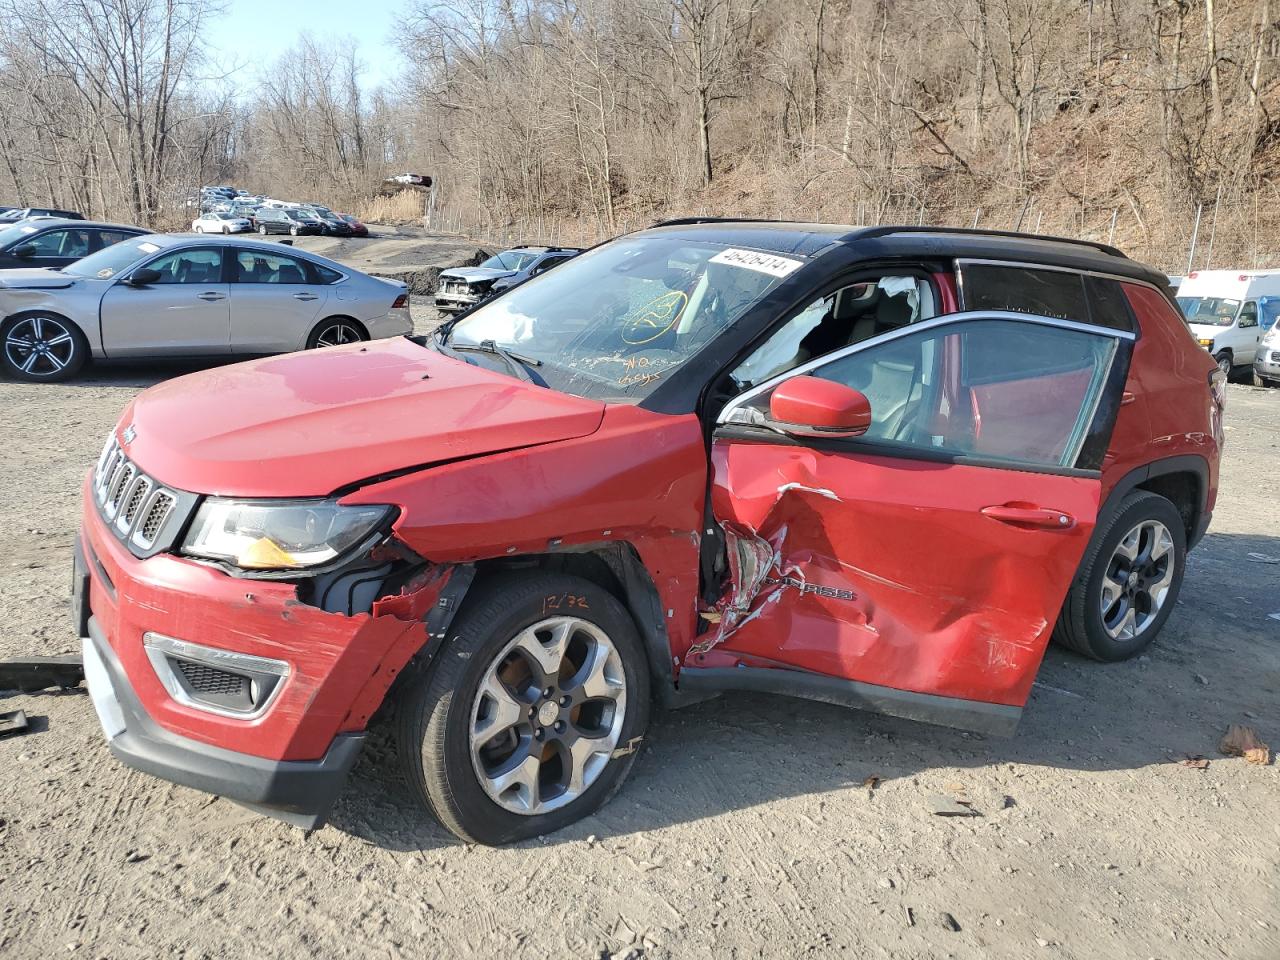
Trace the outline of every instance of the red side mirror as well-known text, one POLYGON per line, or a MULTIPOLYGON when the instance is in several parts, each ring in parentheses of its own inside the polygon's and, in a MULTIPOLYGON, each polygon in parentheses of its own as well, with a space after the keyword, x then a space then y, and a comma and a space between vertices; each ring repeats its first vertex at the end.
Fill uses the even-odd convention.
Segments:
POLYGON ((863 393, 846 385, 810 376, 801 375, 787 380, 774 390, 770 399, 770 418, 778 429, 795 436, 847 438, 861 435, 870 427, 872 414, 869 400, 863 393))

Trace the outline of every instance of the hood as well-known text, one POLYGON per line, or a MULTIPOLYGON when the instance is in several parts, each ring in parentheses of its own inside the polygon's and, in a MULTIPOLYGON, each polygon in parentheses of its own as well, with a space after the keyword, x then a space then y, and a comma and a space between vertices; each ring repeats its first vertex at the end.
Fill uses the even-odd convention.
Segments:
POLYGON ((1193 335, 1198 339, 1212 339, 1232 329, 1230 326, 1219 326, 1189 322, 1188 326, 1193 335))
POLYGON ((78 278, 53 270, 41 268, 16 268, 0 270, 0 288, 21 289, 60 289, 70 287, 78 278))
POLYGON ((401 337, 364 344, 294 353, 212 369, 167 381, 140 394, 125 411, 118 426, 133 425, 134 437, 125 448, 129 456, 158 481, 191 492, 252 497, 323 496, 364 479, 408 468, 585 436, 598 429, 605 409, 602 403, 559 393, 441 355, 401 337))
POLYGON ((471 282, 490 280, 513 275, 516 271, 491 268, 470 267, 466 268, 455 268, 441 271, 440 278, 459 279, 471 282))

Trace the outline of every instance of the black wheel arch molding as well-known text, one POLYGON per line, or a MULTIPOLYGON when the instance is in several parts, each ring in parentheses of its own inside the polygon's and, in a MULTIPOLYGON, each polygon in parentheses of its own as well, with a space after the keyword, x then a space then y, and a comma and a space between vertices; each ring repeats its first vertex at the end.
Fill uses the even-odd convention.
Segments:
POLYGON ((1164 496, 1180 508, 1186 525, 1187 549, 1193 548, 1203 536, 1209 525, 1212 515, 1208 508, 1208 498, 1210 486, 1210 470, 1207 458, 1197 454, 1184 454, 1156 460, 1127 472, 1115 485, 1098 511, 1098 527, 1102 527, 1102 522, 1120 509, 1125 495, 1139 487, 1164 496), (1165 492, 1170 485, 1160 483, 1161 478, 1172 479, 1180 475, 1192 477, 1191 501, 1187 506, 1189 513, 1182 510, 1183 506, 1165 492))

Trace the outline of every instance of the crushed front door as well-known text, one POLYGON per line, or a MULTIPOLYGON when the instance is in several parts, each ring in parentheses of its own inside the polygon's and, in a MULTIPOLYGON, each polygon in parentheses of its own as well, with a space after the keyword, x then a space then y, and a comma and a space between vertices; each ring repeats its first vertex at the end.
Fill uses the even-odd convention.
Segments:
POLYGON ((725 535, 729 571, 723 597, 705 616, 709 627, 684 663, 690 669, 767 677, 761 688, 796 692, 921 719, 983 729, 1011 730, 1029 693, 1055 619, 1095 524, 1100 486, 1097 471, 1076 466, 1110 428, 1111 405, 1099 402, 1122 382, 1128 334, 1039 317, 984 313, 947 316, 834 354, 792 371, 846 383, 868 395, 874 420, 866 436, 850 440, 795 438, 766 425, 773 381, 726 406, 712 445, 712 510, 725 535))

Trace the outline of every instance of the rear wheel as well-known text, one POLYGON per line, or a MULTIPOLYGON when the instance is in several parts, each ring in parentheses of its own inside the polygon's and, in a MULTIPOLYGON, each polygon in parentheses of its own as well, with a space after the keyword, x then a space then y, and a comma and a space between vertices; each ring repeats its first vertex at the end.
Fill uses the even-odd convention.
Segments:
POLYGON ((1135 491, 1125 496, 1120 508, 1094 538, 1067 597, 1053 635, 1057 642, 1082 654, 1103 661, 1119 661, 1136 655, 1152 642, 1171 613, 1179 594, 1185 567, 1186 539, 1184 521, 1171 501, 1148 491, 1135 491))
POLYGON ((618 600, 596 584, 571 576, 537 573, 494 577, 471 596, 430 668, 413 677, 398 714, 398 749, 409 786, 447 829, 466 841, 499 844, 555 831, 593 812, 619 788, 635 759, 634 743, 646 730, 649 708, 649 669, 633 622, 618 600))
POLYGON ((67 379, 78 373, 88 358, 89 348, 86 338, 74 323, 62 316, 48 313, 26 313, 9 318, 0 329, 0 337, 3 341, 3 366, 10 375, 18 379, 34 382, 54 382, 67 379))
POLYGON ((268 227, 264 224, 258 227, 258 231, 260 235, 264 236, 268 235, 268 227))
POLYGON ((297 236, 299 233, 299 229, 296 225, 290 227, 289 232, 291 236, 297 236))
POLYGON ((344 317, 331 317, 322 321, 314 328, 307 341, 306 348, 311 349, 344 345, 370 340, 369 335, 362 325, 352 319, 344 317))

